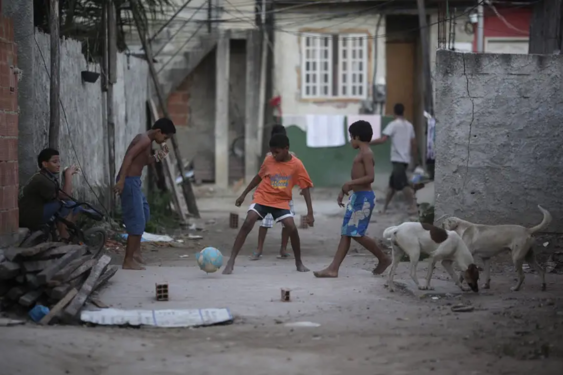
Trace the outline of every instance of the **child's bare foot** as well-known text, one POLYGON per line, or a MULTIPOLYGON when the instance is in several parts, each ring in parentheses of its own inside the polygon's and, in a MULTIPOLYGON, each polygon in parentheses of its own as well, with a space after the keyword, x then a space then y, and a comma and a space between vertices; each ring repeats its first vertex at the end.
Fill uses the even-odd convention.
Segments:
POLYGON ((317 271, 313 272, 314 276, 318 278, 337 278, 338 276, 338 272, 336 272, 330 271, 328 268, 321 271, 317 271))
POLYGON ((222 273, 222 274, 227 275, 228 275, 232 274, 234 266, 230 264, 227 264, 223 272, 222 273))
POLYGON ((145 267, 144 267, 139 264, 134 260, 129 260, 125 259, 122 266, 122 269, 135 270, 145 270, 145 267))
POLYGON ((391 265, 392 261, 389 257, 386 256, 386 257, 380 260, 378 264, 374 269, 372 272, 375 275, 379 275, 381 274, 391 265))
POLYGON ((299 264, 297 264, 296 267, 298 272, 309 272, 310 270, 301 263, 299 264))
POLYGON ((146 263, 143 258, 141 254, 139 253, 140 254, 135 254, 133 257, 134 261, 140 264, 145 265, 146 265, 146 263))

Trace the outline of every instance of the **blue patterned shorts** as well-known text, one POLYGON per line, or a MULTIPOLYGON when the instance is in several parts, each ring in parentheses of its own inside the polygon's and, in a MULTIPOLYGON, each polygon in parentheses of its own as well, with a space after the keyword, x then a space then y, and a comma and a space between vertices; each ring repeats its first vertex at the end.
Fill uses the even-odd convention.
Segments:
POLYGON ((347 204, 341 232, 341 235, 352 237, 363 237, 365 234, 369 225, 370 220, 376 201, 375 193, 372 191, 361 191, 352 193, 347 204))

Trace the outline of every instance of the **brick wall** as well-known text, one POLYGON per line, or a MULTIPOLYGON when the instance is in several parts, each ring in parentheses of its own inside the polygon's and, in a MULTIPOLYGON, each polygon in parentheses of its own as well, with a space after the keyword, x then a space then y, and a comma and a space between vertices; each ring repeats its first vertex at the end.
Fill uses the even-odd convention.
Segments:
POLYGON ((17 55, 16 46, 13 41, 14 37, 12 20, 2 16, 0 3, 0 247, 11 243, 17 236, 19 219, 18 214, 18 124, 17 79, 14 70, 17 65, 17 55))
POLYGON ((188 124, 189 107, 188 103, 190 94, 189 95, 189 90, 191 82, 191 75, 189 75, 176 90, 171 93, 168 98, 167 104, 171 119, 176 126, 187 126, 188 124))

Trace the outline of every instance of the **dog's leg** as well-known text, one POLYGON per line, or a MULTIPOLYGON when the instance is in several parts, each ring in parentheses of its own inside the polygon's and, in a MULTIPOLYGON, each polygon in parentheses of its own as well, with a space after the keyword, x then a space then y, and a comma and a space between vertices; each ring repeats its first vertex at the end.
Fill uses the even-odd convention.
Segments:
POLYGON ((393 257, 392 264, 389 270, 386 286, 388 287, 390 292, 394 292, 395 291, 393 279, 397 268, 404 253, 402 249, 401 249, 397 246, 392 246, 392 251, 393 249, 392 255, 393 257))
POLYGON ((515 268, 518 275, 518 280, 517 284, 513 287, 510 289, 513 291, 519 291, 524 281, 525 277, 524 270, 523 272, 523 267, 524 259, 513 259, 515 268))
POLYGON ((418 289, 421 289, 417 276, 417 268, 420 256, 420 252, 417 248, 416 251, 412 251, 412 254, 409 254, 410 260, 410 275, 411 277, 418 289))
POLYGON ((441 264, 448 273, 456 285, 457 286, 463 291, 468 291, 471 289, 469 288, 464 288, 462 284, 461 279, 457 277, 456 276, 453 266, 453 262, 450 260, 442 260, 441 264))
POLYGON ((419 289, 426 290, 433 290, 434 288, 430 286, 432 276, 436 263, 436 259, 433 257, 430 258, 429 267, 427 272, 426 281, 426 285, 419 289))
POLYGON ((490 289, 490 267, 491 263, 490 262, 490 258, 482 258, 484 271, 484 276, 485 284, 483 285, 483 289, 490 289))
POLYGON ((544 291, 546 290, 545 273, 545 271, 538 262, 532 247, 530 248, 527 254, 525 259, 528 264, 534 269, 537 271, 541 279, 542 285, 541 290, 544 291))

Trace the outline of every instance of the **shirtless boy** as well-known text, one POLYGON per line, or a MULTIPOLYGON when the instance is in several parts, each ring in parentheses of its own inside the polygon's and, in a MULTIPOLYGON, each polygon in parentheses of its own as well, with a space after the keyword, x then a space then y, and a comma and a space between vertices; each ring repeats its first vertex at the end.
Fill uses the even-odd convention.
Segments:
POLYGON ((234 242, 229 260, 222 274, 231 274, 234 267, 235 260, 247 237, 257 220, 263 219, 270 213, 275 222, 281 222, 288 232, 294 254, 297 271, 302 272, 310 271, 302 264, 299 238, 290 208, 289 203, 292 199, 292 189, 296 184, 302 189, 308 212, 306 222, 313 227, 314 221, 311 198, 309 190, 313 185, 307 172, 301 161, 289 153, 289 140, 285 134, 275 134, 270 140, 269 145, 271 154, 265 158, 259 172, 249 184, 243 193, 236 201, 236 206, 240 207, 248 193, 257 187, 253 201, 248 210, 247 216, 234 242))
POLYGON ((379 262, 373 273, 381 275, 391 263, 391 259, 381 251, 373 239, 365 235, 369 224, 372 212, 375 206, 376 198, 371 186, 374 179, 374 157, 369 145, 373 132, 371 126, 368 122, 361 120, 350 125, 349 130, 352 147, 359 151, 353 162, 351 176, 352 180, 343 185, 337 201, 339 206, 344 207, 343 201, 344 195, 348 195, 352 190, 346 210, 341 231, 341 238, 338 249, 332 262, 327 268, 321 271, 314 272, 315 276, 321 278, 334 278, 338 277, 339 268, 349 250, 352 238, 378 258, 379 262))
POLYGON ((165 142, 177 131, 171 119, 161 118, 155 122, 151 129, 145 133, 139 134, 133 139, 127 150, 120 170, 117 177, 117 182, 115 186, 115 192, 121 195, 121 199, 123 220, 128 234, 126 252, 122 269, 144 270, 140 247, 141 237, 150 218, 150 212, 148 203, 141 189, 141 177, 144 167, 164 159, 167 155, 165 142), (162 150, 158 150, 155 155, 152 155, 152 141, 164 146, 162 150))

